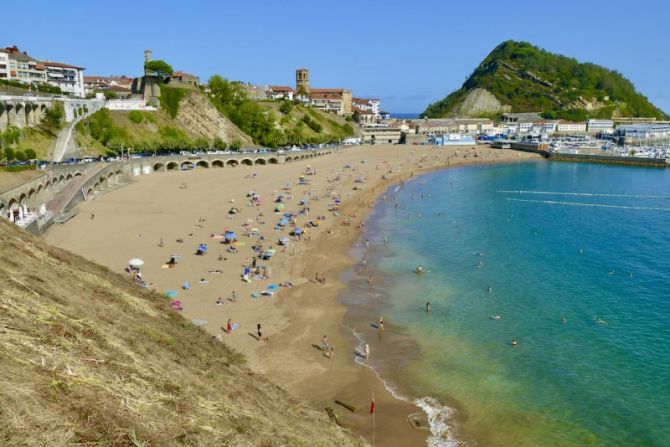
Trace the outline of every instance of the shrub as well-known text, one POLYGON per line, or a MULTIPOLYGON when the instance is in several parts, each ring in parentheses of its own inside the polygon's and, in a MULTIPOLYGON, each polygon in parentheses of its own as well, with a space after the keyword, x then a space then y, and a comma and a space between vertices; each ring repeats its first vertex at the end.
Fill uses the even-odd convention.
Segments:
POLYGON ((311 117, 307 114, 303 116, 302 121, 310 128, 315 132, 319 134, 322 130, 322 125, 316 121, 311 118, 309 118, 311 117))
POLYGON ((16 150, 15 153, 14 158, 18 161, 24 161, 28 158, 26 158, 26 154, 22 151, 20 150, 16 150))
POLYGON ((15 151, 11 148, 7 147, 4 151, 5 159, 6 157, 7 161, 10 161, 15 159, 15 151))
POLYGON ((46 109, 44 117, 42 121, 42 126, 52 130, 58 129, 61 125, 61 121, 63 117, 63 111, 62 104, 58 102, 55 102, 53 107, 46 109))
POLYGON ((290 101, 283 100, 279 108, 280 112, 284 114, 284 115, 288 115, 292 111, 293 105, 290 101))
POLYGON ((219 137, 216 137, 214 140, 212 145, 215 149, 220 150, 224 150, 227 148, 227 144, 219 137))
POLYGON ((33 160, 37 158, 37 156, 36 151, 31 148, 27 148, 29 149, 25 149, 25 155, 28 160, 33 160))
POLYGON ((195 140, 193 144, 196 149, 207 149, 210 147, 209 143, 207 139, 203 137, 200 137, 195 140))
POLYGON ((168 87, 162 84, 161 83, 160 88, 161 93, 160 102, 161 108, 167 112, 172 119, 176 118, 179 108, 179 103, 186 93, 186 89, 168 87))
POLYGON ((229 148, 234 151, 239 151, 242 145, 242 143, 239 139, 235 139, 230 143, 229 148))
POLYGON ((144 119, 144 115, 140 111, 134 110, 129 112, 128 117, 131 121, 137 124, 141 123, 144 119))
POLYGON ((115 92, 111 91, 104 91, 104 95, 106 99, 115 99, 117 98, 117 94, 115 92))

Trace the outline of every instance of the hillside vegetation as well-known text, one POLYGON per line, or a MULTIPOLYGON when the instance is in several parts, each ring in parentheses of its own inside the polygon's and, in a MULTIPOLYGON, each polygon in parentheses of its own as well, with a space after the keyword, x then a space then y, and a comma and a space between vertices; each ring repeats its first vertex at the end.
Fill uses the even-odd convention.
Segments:
POLYGON ((166 298, 132 284, 128 279, 70 253, 47 245, 3 220, 0 224, 0 284, 0 420, 0 439, 3 445, 67 446, 78 445, 123 446, 170 446, 174 445, 207 446, 344 446, 361 445, 354 437, 328 420, 325 413, 315 411, 247 368, 244 359, 169 308, 166 298))
POLYGON ((251 139, 212 106, 204 94, 196 90, 161 86, 161 105, 158 111, 113 111, 102 109, 77 124, 77 144, 87 152, 96 153, 117 153, 122 147, 142 151, 219 148, 224 149, 230 145, 238 147, 251 144, 251 139))
POLYGON ((432 104, 424 111, 423 116, 431 118, 454 116, 493 115, 506 111, 519 112, 542 112, 546 118, 559 118, 582 120, 589 118, 610 118, 615 116, 668 118, 666 114, 649 102, 647 98, 637 92, 633 84, 618 72, 590 63, 581 63, 572 58, 547 52, 526 42, 506 41, 495 48, 474 71, 460 88, 442 100, 432 104), (496 100, 483 107, 476 101, 472 101, 472 96, 477 91, 490 93, 496 100), (475 104, 468 105, 468 101, 475 104))
POLYGON ((354 134, 353 126, 335 117, 305 106, 286 101, 280 103, 275 101, 253 101, 248 98, 242 84, 238 82, 231 82, 215 74, 209 81, 210 99, 214 106, 253 139, 254 143, 271 148, 308 143, 322 143, 338 141, 354 134))

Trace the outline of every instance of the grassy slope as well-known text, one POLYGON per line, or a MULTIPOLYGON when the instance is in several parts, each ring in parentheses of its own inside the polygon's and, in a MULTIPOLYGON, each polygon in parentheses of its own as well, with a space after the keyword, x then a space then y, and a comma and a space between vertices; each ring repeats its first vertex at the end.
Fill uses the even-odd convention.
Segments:
POLYGON ((0 225, 0 285, 0 420, 0 438, 2 445, 65 445, 148 446, 188 445, 337 446, 358 445, 356 440, 300 401, 247 369, 243 357, 220 343, 213 343, 208 335, 169 309, 165 298, 134 285, 126 278, 60 249, 52 248, 3 221, 0 225))
POLYGON ((306 107, 302 105, 294 105, 290 113, 285 115, 279 111, 281 101, 260 101, 259 104, 274 113, 276 122, 284 131, 295 127, 302 118, 306 114, 323 126, 323 130, 318 134, 305 125, 304 136, 307 138, 322 135, 331 135, 341 139, 353 136, 342 128, 349 123, 344 118, 322 112, 311 107, 306 107))
POLYGON ((423 115, 429 117, 440 117, 449 116, 468 91, 477 88, 484 88, 493 94, 504 104, 511 105, 514 112, 535 111, 553 111, 560 117, 570 118, 581 114, 567 113, 571 109, 576 109, 591 117, 632 116, 654 117, 667 120, 667 115, 648 101, 646 97, 637 92, 633 84, 617 72, 591 63, 580 63, 574 59, 548 52, 525 42, 506 41, 496 47, 468 78, 461 88, 440 101, 429 105, 423 115), (586 109, 585 100, 596 107, 591 110, 586 109))

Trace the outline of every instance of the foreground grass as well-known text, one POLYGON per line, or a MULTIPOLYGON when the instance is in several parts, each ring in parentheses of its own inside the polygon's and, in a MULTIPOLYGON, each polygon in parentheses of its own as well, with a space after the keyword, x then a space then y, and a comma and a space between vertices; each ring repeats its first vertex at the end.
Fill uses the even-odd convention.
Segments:
POLYGON ((222 446, 335 446, 360 445, 356 439, 329 421, 326 416, 247 369, 243 356, 210 339, 207 334, 170 310, 164 297, 137 287, 125 278, 75 255, 49 246, 2 221, 0 225, 0 391, 0 443, 4 445, 49 445, 160 446, 175 445, 222 446))

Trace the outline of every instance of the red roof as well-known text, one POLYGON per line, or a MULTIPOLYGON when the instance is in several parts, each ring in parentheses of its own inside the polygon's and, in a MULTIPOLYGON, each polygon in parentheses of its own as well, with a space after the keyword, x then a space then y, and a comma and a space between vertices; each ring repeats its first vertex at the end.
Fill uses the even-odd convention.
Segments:
POLYGON ((310 99, 323 99, 336 100, 341 101, 343 97, 339 96, 333 94, 336 92, 317 92, 311 91, 309 97, 310 95, 310 99))
POLYGON ((346 90, 345 89, 339 88, 312 88, 311 87, 310 92, 315 93, 342 93, 346 90))
POLYGON ((287 86, 269 86, 268 88, 274 92, 286 92, 293 91, 293 89, 291 87, 287 86))
POLYGON ((68 68, 80 70, 84 70, 85 68, 83 67, 75 66, 68 64, 56 62, 46 61, 41 61, 41 64, 48 66, 64 68, 68 68))

